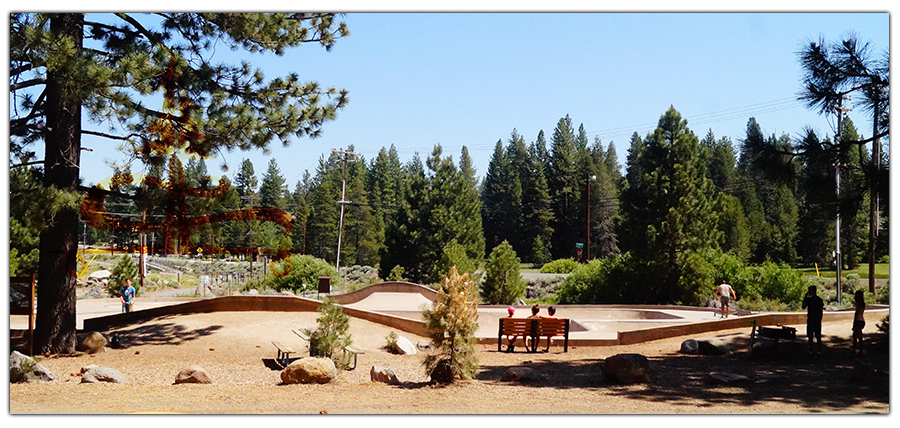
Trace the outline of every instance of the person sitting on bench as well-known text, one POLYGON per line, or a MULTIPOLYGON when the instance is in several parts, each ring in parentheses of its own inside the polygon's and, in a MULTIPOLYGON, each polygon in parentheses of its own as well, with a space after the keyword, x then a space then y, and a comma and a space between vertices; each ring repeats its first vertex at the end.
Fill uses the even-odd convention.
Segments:
MULTIPOLYGON (((549 318, 555 318, 556 308, 552 306, 551 306, 547 308, 548 312, 548 316, 541 316, 540 318, 548 319, 549 318)), ((551 342, 551 336, 547 336, 547 345, 543 352, 549 352, 549 350, 551 342)), ((538 347, 539 345, 540 337, 539 339, 538 337, 538 347)))
MULTIPOLYGON (((515 342, 518 340, 519 336, 517 335, 513 336, 511 335, 507 335, 508 345, 506 352, 514 352, 515 347, 514 346, 515 342)), ((515 308, 511 306, 508 309, 508 318, 512 318, 515 312, 515 308)))

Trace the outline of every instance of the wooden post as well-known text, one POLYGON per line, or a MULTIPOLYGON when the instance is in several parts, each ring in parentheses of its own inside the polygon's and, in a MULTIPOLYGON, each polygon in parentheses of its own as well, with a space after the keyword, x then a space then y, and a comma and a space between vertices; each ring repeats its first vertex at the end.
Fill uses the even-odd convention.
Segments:
POLYGON ((32 273, 29 291, 29 301, 28 324, 28 346, 29 356, 33 356, 34 334, 34 322, 36 309, 35 286, 35 274, 32 273))

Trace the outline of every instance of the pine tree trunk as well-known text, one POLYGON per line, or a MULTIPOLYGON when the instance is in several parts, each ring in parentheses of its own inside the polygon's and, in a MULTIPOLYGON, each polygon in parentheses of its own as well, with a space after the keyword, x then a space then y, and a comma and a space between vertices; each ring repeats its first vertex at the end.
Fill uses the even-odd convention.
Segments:
MULTIPOLYGON (((39 354, 52 353, 73 353, 76 342, 76 295, 75 291, 78 215, 76 207, 65 206, 50 221, 40 238, 40 253, 37 290, 38 304, 35 334, 35 352, 39 354)), ((65 82, 71 80, 64 76, 65 71, 49 71, 47 75, 47 131, 45 138, 44 186, 75 192, 79 174, 81 122, 81 101, 69 93, 65 82)), ((54 33, 67 35, 74 41, 76 48, 72 55, 79 55, 82 42, 83 14, 59 14, 51 18, 50 28, 54 33)))

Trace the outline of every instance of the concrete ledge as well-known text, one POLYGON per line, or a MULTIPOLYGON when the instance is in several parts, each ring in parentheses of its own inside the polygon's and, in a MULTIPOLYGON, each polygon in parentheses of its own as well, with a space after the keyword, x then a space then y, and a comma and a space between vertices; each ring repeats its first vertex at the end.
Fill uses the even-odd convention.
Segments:
MULTIPOLYGON (((763 314, 716 320, 644 329, 618 332, 618 342, 622 345, 634 344, 661 339, 736 328, 751 328, 755 320, 757 326, 775 325, 779 324, 788 325, 806 324, 807 313, 768 313, 763 314)), ((854 314, 853 310, 846 311, 824 312, 823 317, 823 322, 841 321, 852 321, 854 314)), ((866 310, 867 318, 880 320, 885 316, 889 315, 889 309, 866 310)))
MULTIPOLYGON (((226 296, 139 310, 133 312, 116 314, 83 319, 84 330, 91 331, 103 331, 112 326, 136 323, 164 316, 186 314, 221 312, 237 312, 246 311, 250 312, 267 311, 294 312, 315 312, 322 303, 317 300, 293 296, 226 296)), ((429 334, 424 322, 343 306, 343 312, 349 316, 362 319, 421 336, 428 336, 429 334)))

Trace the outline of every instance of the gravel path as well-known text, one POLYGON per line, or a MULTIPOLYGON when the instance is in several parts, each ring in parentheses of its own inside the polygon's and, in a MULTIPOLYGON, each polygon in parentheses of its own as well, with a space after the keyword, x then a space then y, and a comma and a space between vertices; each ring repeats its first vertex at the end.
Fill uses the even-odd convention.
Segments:
MULTIPOLYGON (((328 385, 280 385, 280 372, 265 365, 275 356, 274 339, 303 352, 307 347, 290 329, 314 326, 317 313, 252 312, 224 312, 164 317, 102 333, 119 333, 131 347, 94 355, 44 358, 41 362, 58 377, 54 382, 9 385, 9 413, 68 413, 113 414, 133 412, 166 412, 212 414, 342 414, 727 414, 889 413, 888 347, 876 339, 863 359, 878 371, 873 381, 858 384, 850 380, 855 357, 849 347, 850 327, 847 323, 826 323, 823 329, 827 349, 824 355, 809 357, 802 342, 782 344, 783 356, 769 360, 748 360, 746 353, 749 330, 737 329, 704 334, 693 338, 718 337, 733 345, 738 352, 719 357, 682 355, 677 352, 686 336, 621 347, 570 347, 568 354, 554 346, 549 354, 504 353, 489 345, 478 347, 480 370, 475 379, 446 386, 429 385, 421 364, 422 355, 397 356, 382 350, 390 328, 362 320, 350 319, 354 346, 362 351, 357 370, 344 371, 328 385), (653 363, 654 379, 650 384, 619 386, 604 382, 599 363, 617 353, 641 353, 653 363), (115 368, 130 378, 127 384, 80 384, 79 369, 89 363, 115 368), (711 370, 739 373, 758 381, 771 374, 783 375, 783 381, 770 384, 755 381, 745 386, 714 386, 704 380, 711 370), (208 370, 213 380, 213 385, 172 385, 177 371, 194 363, 208 370), (528 365, 543 376, 538 380, 523 384, 498 381, 507 366, 528 365), (370 382, 369 370, 374 364, 392 368, 404 384, 396 386, 370 382)), ((877 319, 867 324, 866 334, 876 333, 877 319)), ((424 338, 397 331, 415 343, 424 338)), ((13 350, 22 342, 14 336, 11 343, 13 350)))

